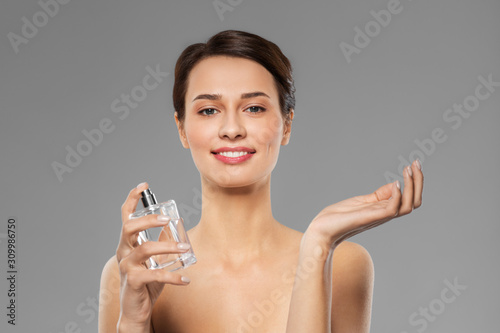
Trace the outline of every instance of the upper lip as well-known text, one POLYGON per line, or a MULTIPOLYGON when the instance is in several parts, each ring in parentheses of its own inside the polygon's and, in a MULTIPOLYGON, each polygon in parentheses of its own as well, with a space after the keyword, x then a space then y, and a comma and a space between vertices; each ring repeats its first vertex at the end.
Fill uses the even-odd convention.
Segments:
POLYGON ((238 147, 222 147, 212 151, 212 153, 229 152, 227 151, 236 152, 242 152, 255 153, 255 151, 256 150, 245 147, 240 146, 238 147))

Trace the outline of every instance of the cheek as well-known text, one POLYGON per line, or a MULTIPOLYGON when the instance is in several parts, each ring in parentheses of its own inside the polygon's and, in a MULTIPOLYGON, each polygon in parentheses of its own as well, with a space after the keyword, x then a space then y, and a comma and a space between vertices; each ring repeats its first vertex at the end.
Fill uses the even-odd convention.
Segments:
POLYGON ((210 143, 211 142, 210 137, 213 133, 208 126, 201 126, 199 123, 191 122, 189 126, 186 126, 185 130, 186 137, 189 145, 189 149, 191 154, 192 159, 198 170, 203 167, 204 163, 207 161, 206 157, 206 153, 210 151, 211 148, 210 143))
POLYGON ((212 132, 213 135, 213 129, 206 125, 202 125, 201 123, 193 123, 186 129, 186 136, 191 150, 196 150, 206 149, 207 146, 209 146, 210 141, 209 139, 212 132))
POLYGON ((279 146, 281 141, 283 128, 283 124, 280 118, 274 118, 261 124, 254 129, 255 134, 257 143, 261 145, 269 147, 268 149, 273 149, 271 148, 277 145, 279 146))

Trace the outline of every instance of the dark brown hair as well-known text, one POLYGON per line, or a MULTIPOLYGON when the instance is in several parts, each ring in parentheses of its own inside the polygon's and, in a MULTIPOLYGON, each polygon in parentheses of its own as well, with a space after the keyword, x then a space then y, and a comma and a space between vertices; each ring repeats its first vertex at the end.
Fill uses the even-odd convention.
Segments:
POLYGON ((214 56, 221 56, 238 57, 252 60, 258 63, 268 70, 274 78, 279 96, 279 100, 282 116, 286 121, 290 121, 289 115, 291 110, 295 108, 295 89, 292 74, 292 68, 288 59, 281 51, 277 45, 257 35, 242 31, 232 30, 225 30, 214 35, 205 43, 199 43, 193 44, 187 47, 178 58, 175 68, 175 80, 173 90, 173 102, 175 111, 178 113, 178 119, 183 122, 185 114, 185 97, 187 89, 189 74, 196 64, 202 60, 214 56))

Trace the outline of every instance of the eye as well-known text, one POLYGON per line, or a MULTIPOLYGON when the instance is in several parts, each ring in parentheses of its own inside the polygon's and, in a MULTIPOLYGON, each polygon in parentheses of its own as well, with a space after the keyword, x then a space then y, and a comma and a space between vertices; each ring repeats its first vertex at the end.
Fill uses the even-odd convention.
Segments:
POLYGON ((252 106, 248 108, 245 110, 249 110, 252 113, 257 113, 266 111, 266 109, 262 107, 258 106, 252 106))
POLYGON ((204 109, 198 112, 200 114, 207 115, 207 116, 215 114, 216 111, 217 113, 217 110, 212 108, 206 108, 208 109, 204 109))

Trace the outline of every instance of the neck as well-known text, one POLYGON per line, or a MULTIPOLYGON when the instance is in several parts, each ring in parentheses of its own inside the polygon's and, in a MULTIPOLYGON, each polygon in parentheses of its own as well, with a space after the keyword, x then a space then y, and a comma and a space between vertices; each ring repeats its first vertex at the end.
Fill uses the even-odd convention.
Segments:
POLYGON ((266 179, 248 186, 235 188, 221 187, 202 178, 202 212, 199 224, 194 228, 198 247, 204 251, 217 253, 226 257, 226 259, 238 261, 259 256, 265 252, 269 251, 276 240, 275 235, 283 226, 274 219, 272 214, 270 192, 270 175, 266 179))

